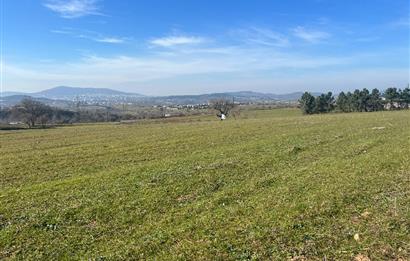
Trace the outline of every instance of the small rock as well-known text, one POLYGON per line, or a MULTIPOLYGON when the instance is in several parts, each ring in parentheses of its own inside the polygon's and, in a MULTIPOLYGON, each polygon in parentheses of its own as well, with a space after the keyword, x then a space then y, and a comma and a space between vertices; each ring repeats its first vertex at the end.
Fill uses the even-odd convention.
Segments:
POLYGON ((354 240, 359 241, 360 237, 358 233, 357 232, 354 236, 354 240))

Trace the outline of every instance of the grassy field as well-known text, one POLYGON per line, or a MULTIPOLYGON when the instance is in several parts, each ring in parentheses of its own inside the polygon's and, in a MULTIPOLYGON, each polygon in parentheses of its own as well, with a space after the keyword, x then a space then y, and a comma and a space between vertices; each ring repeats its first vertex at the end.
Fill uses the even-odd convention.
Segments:
POLYGON ((298 110, 245 111, 239 119, 222 122, 210 117, 196 117, 144 122, 140 124, 112 124, 84 125, 42 130, 0 131, 0 259, 77 259, 238 260, 255 259, 294 260, 337 259, 348 260, 368 257, 375 260, 410 260, 410 111, 302 116, 298 110))

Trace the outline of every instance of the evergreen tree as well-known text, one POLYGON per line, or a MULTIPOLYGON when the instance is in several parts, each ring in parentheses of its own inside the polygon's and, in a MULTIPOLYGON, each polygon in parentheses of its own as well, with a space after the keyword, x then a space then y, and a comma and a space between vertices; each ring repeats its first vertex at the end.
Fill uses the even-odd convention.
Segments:
POLYGON ((315 110, 314 108, 315 113, 323 113, 327 112, 327 102, 326 95, 322 94, 321 95, 316 97, 315 100, 315 110))
POLYGON ((383 110, 383 105, 380 92, 377 88, 373 89, 370 95, 368 107, 369 107, 369 111, 378 111, 383 110))
POLYGON ((347 103, 346 108, 347 112, 353 112, 354 110, 354 101, 353 94, 351 92, 347 92, 346 96, 347 100, 347 103))
POLYGON ((313 110, 317 113, 324 113, 331 112, 334 108, 334 98, 331 92, 326 93, 328 94, 322 94, 319 96, 315 98, 315 110, 313 110))
POLYGON ((301 109, 302 110, 304 114, 311 114, 315 113, 315 97, 308 92, 305 92, 299 101, 301 109))
POLYGON ((398 96, 400 96, 398 91, 397 88, 394 88, 393 87, 386 89, 386 90, 384 94, 384 98, 385 96, 386 101, 389 105, 390 109, 394 109, 396 108, 395 103, 397 103, 400 97, 398 96))
POLYGON ((336 102, 336 106, 339 111, 344 112, 348 112, 350 111, 349 104, 349 100, 347 95, 343 92, 341 92, 338 96, 336 102))
POLYGON ((333 92, 329 92, 325 95, 324 96, 326 105, 325 106, 325 112, 330 112, 334 110, 335 104, 335 100, 332 93, 333 92))
POLYGON ((369 105, 370 95, 369 91, 365 88, 361 91, 360 91, 359 106, 359 111, 361 112, 365 112, 369 111, 369 105))
POLYGON ((314 97, 306 91, 303 95, 300 101, 301 107, 305 114, 320 113, 327 113, 333 111, 336 107, 339 112, 364 112, 379 111, 384 109, 384 104, 387 102, 392 109, 399 108, 404 108, 408 109, 410 106, 410 86, 402 90, 395 88, 389 88, 385 91, 384 95, 376 88, 369 92, 369 90, 365 88, 361 90, 357 89, 353 92, 341 92, 338 96, 336 101, 331 92, 314 97), (385 97, 386 101, 383 101, 383 96, 385 97))
POLYGON ((352 111, 356 112, 360 112, 361 106, 361 91, 357 89, 353 92, 351 100, 351 103, 352 111))
POLYGON ((402 91, 400 97, 401 95, 401 99, 403 106, 403 108, 407 109, 409 108, 410 100, 410 87, 408 87, 403 90, 402 91))

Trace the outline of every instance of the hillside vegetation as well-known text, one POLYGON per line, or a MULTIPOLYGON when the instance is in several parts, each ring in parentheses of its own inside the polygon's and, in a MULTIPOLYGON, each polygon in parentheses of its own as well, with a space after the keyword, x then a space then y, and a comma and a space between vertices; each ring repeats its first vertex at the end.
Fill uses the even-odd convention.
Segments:
POLYGON ((410 111, 334 114, 304 116, 296 109, 243 112, 237 120, 231 119, 222 122, 208 116, 150 121, 144 121, 139 124, 102 124, 30 130, 0 132, 0 259, 113 259, 202 260, 291 259, 295 260, 328 259, 347 260, 357 258, 403 260, 410 259, 410 111))

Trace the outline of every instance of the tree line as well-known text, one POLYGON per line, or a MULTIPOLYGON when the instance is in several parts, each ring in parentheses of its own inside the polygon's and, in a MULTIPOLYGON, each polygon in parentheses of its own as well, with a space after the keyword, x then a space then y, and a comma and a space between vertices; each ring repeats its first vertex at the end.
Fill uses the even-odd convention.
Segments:
POLYGON ((326 113, 334 111, 343 112, 368 112, 386 110, 409 109, 410 101, 410 88, 408 87, 402 90, 395 88, 387 88, 383 94, 377 89, 373 89, 371 92, 365 88, 361 90, 357 89, 353 92, 342 92, 335 98, 331 92, 314 97, 310 92, 305 92, 299 100, 300 108, 304 114, 309 114, 326 113))
MULTIPOLYGON (((89 123, 96 122, 113 122, 146 119, 155 119, 167 117, 166 110, 164 107, 152 108, 151 107, 136 111, 126 111, 116 108, 104 106, 104 108, 84 109, 76 108, 75 111, 60 108, 52 107, 41 102, 31 99, 24 99, 17 105, 7 108, 0 109, 0 123, 4 122, 7 123, 24 124, 29 128, 46 127, 55 124, 89 123)), ((172 112, 173 117, 188 116, 190 112, 184 111, 172 112)), ((220 108, 227 114, 230 112, 233 106, 229 102, 220 108)))
POLYGON ((140 115, 134 115, 119 113, 117 109, 111 108, 88 110, 80 110, 74 111, 53 107, 32 99, 24 99, 19 104, 9 108, 3 108, 0 112, 0 122, 14 122, 24 123, 28 128, 45 127, 51 124, 66 124, 86 122, 108 122, 135 119, 140 115))

